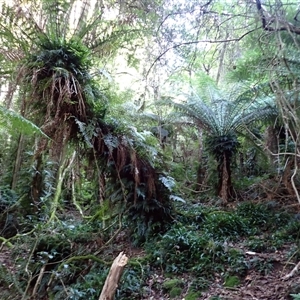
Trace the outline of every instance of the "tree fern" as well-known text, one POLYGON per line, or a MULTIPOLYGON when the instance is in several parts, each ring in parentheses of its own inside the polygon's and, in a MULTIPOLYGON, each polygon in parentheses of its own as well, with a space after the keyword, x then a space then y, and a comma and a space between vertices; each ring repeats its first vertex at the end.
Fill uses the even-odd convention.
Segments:
POLYGON ((262 120, 266 121, 277 117, 278 113, 270 97, 261 98, 257 98, 252 88, 247 90, 241 85, 230 92, 225 92, 219 89, 213 84, 212 85, 206 84, 202 90, 201 96, 193 94, 187 96, 186 102, 180 103, 169 101, 177 111, 177 117, 188 118, 193 119, 194 125, 202 129, 206 132, 206 141, 208 149, 214 156, 218 163, 218 172, 219 178, 218 189, 218 194, 225 202, 232 196, 231 173, 230 167, 232 158, 239 146, 237 135, 242 132, 247 132, 246 129, 254 123, 262 120))

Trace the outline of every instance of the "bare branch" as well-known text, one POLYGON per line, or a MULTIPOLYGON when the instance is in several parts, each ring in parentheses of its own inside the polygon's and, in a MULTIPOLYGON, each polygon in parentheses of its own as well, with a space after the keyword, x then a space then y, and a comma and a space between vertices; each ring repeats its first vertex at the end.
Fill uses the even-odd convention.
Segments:
POLYGON ((281 31, 286 31, 300 35, 300 28, 285 20, 279 19, 281 18, 276 18, 273 16, 268 16, 268 14, 264 8, 263 7, 260 0, 256 0, 256 5, 258 12, 261 17, 262 24, 262 28, 266 31, 276 32, 281 31), (276 22, 279 26, 278 27, 273 25, 276 22))
POLYGON ((153 62, 149 68, 146 74, 146 76, 147 78, 149 74, 154 65, 169 51, 173 49, 180 48, 181 46, 197 44, 202 43, 221 43, 236 42, 241 40, 246 36, 251 33, 257 30, 258 29, 254 29, 247 32, 241 36, 237 38, 228 39, 216 40, 199 40, 181 43, 179 44, 177 44, 168 48, 159 55, 153 62))

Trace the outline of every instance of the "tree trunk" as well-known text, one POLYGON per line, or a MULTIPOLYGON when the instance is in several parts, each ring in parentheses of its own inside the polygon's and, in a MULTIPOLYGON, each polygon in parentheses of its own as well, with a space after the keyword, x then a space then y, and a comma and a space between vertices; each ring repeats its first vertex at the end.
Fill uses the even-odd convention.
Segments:
MULTIPOLYGON (((224 43, 223 46, 222 51, 221 49, 219 64, 218 68, 216 82, 218 86, 220 80, 223 69, 224 62, 225 56, 227 45, 227 43, 224 43)), ((226 33, 225 40, 227 40, 229 36, 229 32, 227 31, 226 33)))
POLYGON ((123 272, 124 268, 127 263, 128 259, 126 255, 121 252, 120 253, 113 262, 113 263, 110 270, 103 287, 99 300, 113 300, 115 292, 118 286, 119 281, 123 272))
POLYGON ((285 187, 287 191, 288 195, 290 195, 294 196, 295 194, 291 180, 292 175, 292 173, 293 175, 292 168, 294 164, 294 159, 297 159, 295 158, 291 157, 287 160, 284 171, 283 172, 282 180, 285 187))
POLYGON ((205 181, 206 169, 202 164, 203 163, 202 160, 199 164, 198 168, 197 169, 197 180, 195 190, 197 191, 201 191, 203 185, 205 181))
POLYGON ((41 152, 36 158, 36 162, 35 173, 32 180, 31 189, 32 201, 37 207, 40 200, 41 192, 43 188, 43 178, 42 174, 43 168, 43 158, 41 152))
POLYGON ((276 167, 276 169, 279 165, 279 157, 278 153, 279 147, 278 135, 279 135, 277 128, 272 125, 268 127, 266 133, 266 140, 265 147, 267 148, 269 156, 269 158, 274 167, 276 167))
POLYGON ((11 185, 11 189, 14 190, 15 190, 16 186, 17 186, 17 182, 20 169, 21 165, 23 148, 24 142, 24 136, 21 134, 19 137, 17 153, 15 161, 13 173, 11 185))
POLYGON ((219 164, 218 169, 219 178, 218 191, 218 196, 223 200, 223 204, 226 205, 230 197, 231 198, 233 194, 233 189, 231 181, 230 159, 230 158, 225 152, 223 155, 223 161, 219 164))
POLYGON ((199 128, 198 131, 199 148, 198 157, 199 161, 199 165, 197 169, 197 181, 195 189, 196 191, 200 191, 205 180, 206 170, 205 163, 203 157, 203 130, 199 128))

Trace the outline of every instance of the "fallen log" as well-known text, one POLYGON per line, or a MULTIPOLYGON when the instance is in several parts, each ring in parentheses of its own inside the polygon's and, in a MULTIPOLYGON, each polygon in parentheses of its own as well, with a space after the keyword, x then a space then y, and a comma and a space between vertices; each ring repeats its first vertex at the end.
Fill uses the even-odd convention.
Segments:
POLYGON ((298 271, 300 267, 300 262, 298 262, 296 266, 295 266, 291 272, 283 277, 281 278, 284 280, 286 280, 294 276, 298 271))

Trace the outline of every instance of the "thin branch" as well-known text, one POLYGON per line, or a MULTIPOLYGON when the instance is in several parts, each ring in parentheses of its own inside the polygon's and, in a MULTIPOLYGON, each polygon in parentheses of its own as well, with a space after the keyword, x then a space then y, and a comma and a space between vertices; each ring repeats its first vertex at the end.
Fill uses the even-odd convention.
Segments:
POLYGON ((146 74, 146 79, 154 66, 168 51, 181 47, 181 46, 190 45, 202 43, 221 43, 236 42, 241 40, 246 36, 251 33, 257 30, 256 28, 245 33, 239 37, 237 38, 228 39, 216 40, 199 40, 195 41, 185 42, 178 44, 175 45, 168 48, 159 55, 154 61, 151 65, 146 74))
POLYGON ((262 28, 266 31, 275 32, 282 31, 286 31, 300 35, 300 28, 285 20, 281 20, 272 16, 267 16, 267 12, 266 11, 263 7, 260 0, 256 0, 256 5, 258 12, 261 17, 262 24, 262 28), (277 24, 281 24, 281 26, 280 27, 276 27, 270 26, 276 21, 277 24))
POLYGON ((295 266, 291 272, 283 277, 281 278, 284 280, 290 279, 292 277, 297 273, 300 267, 300 262, 298 262, 296 266, 295 266))

